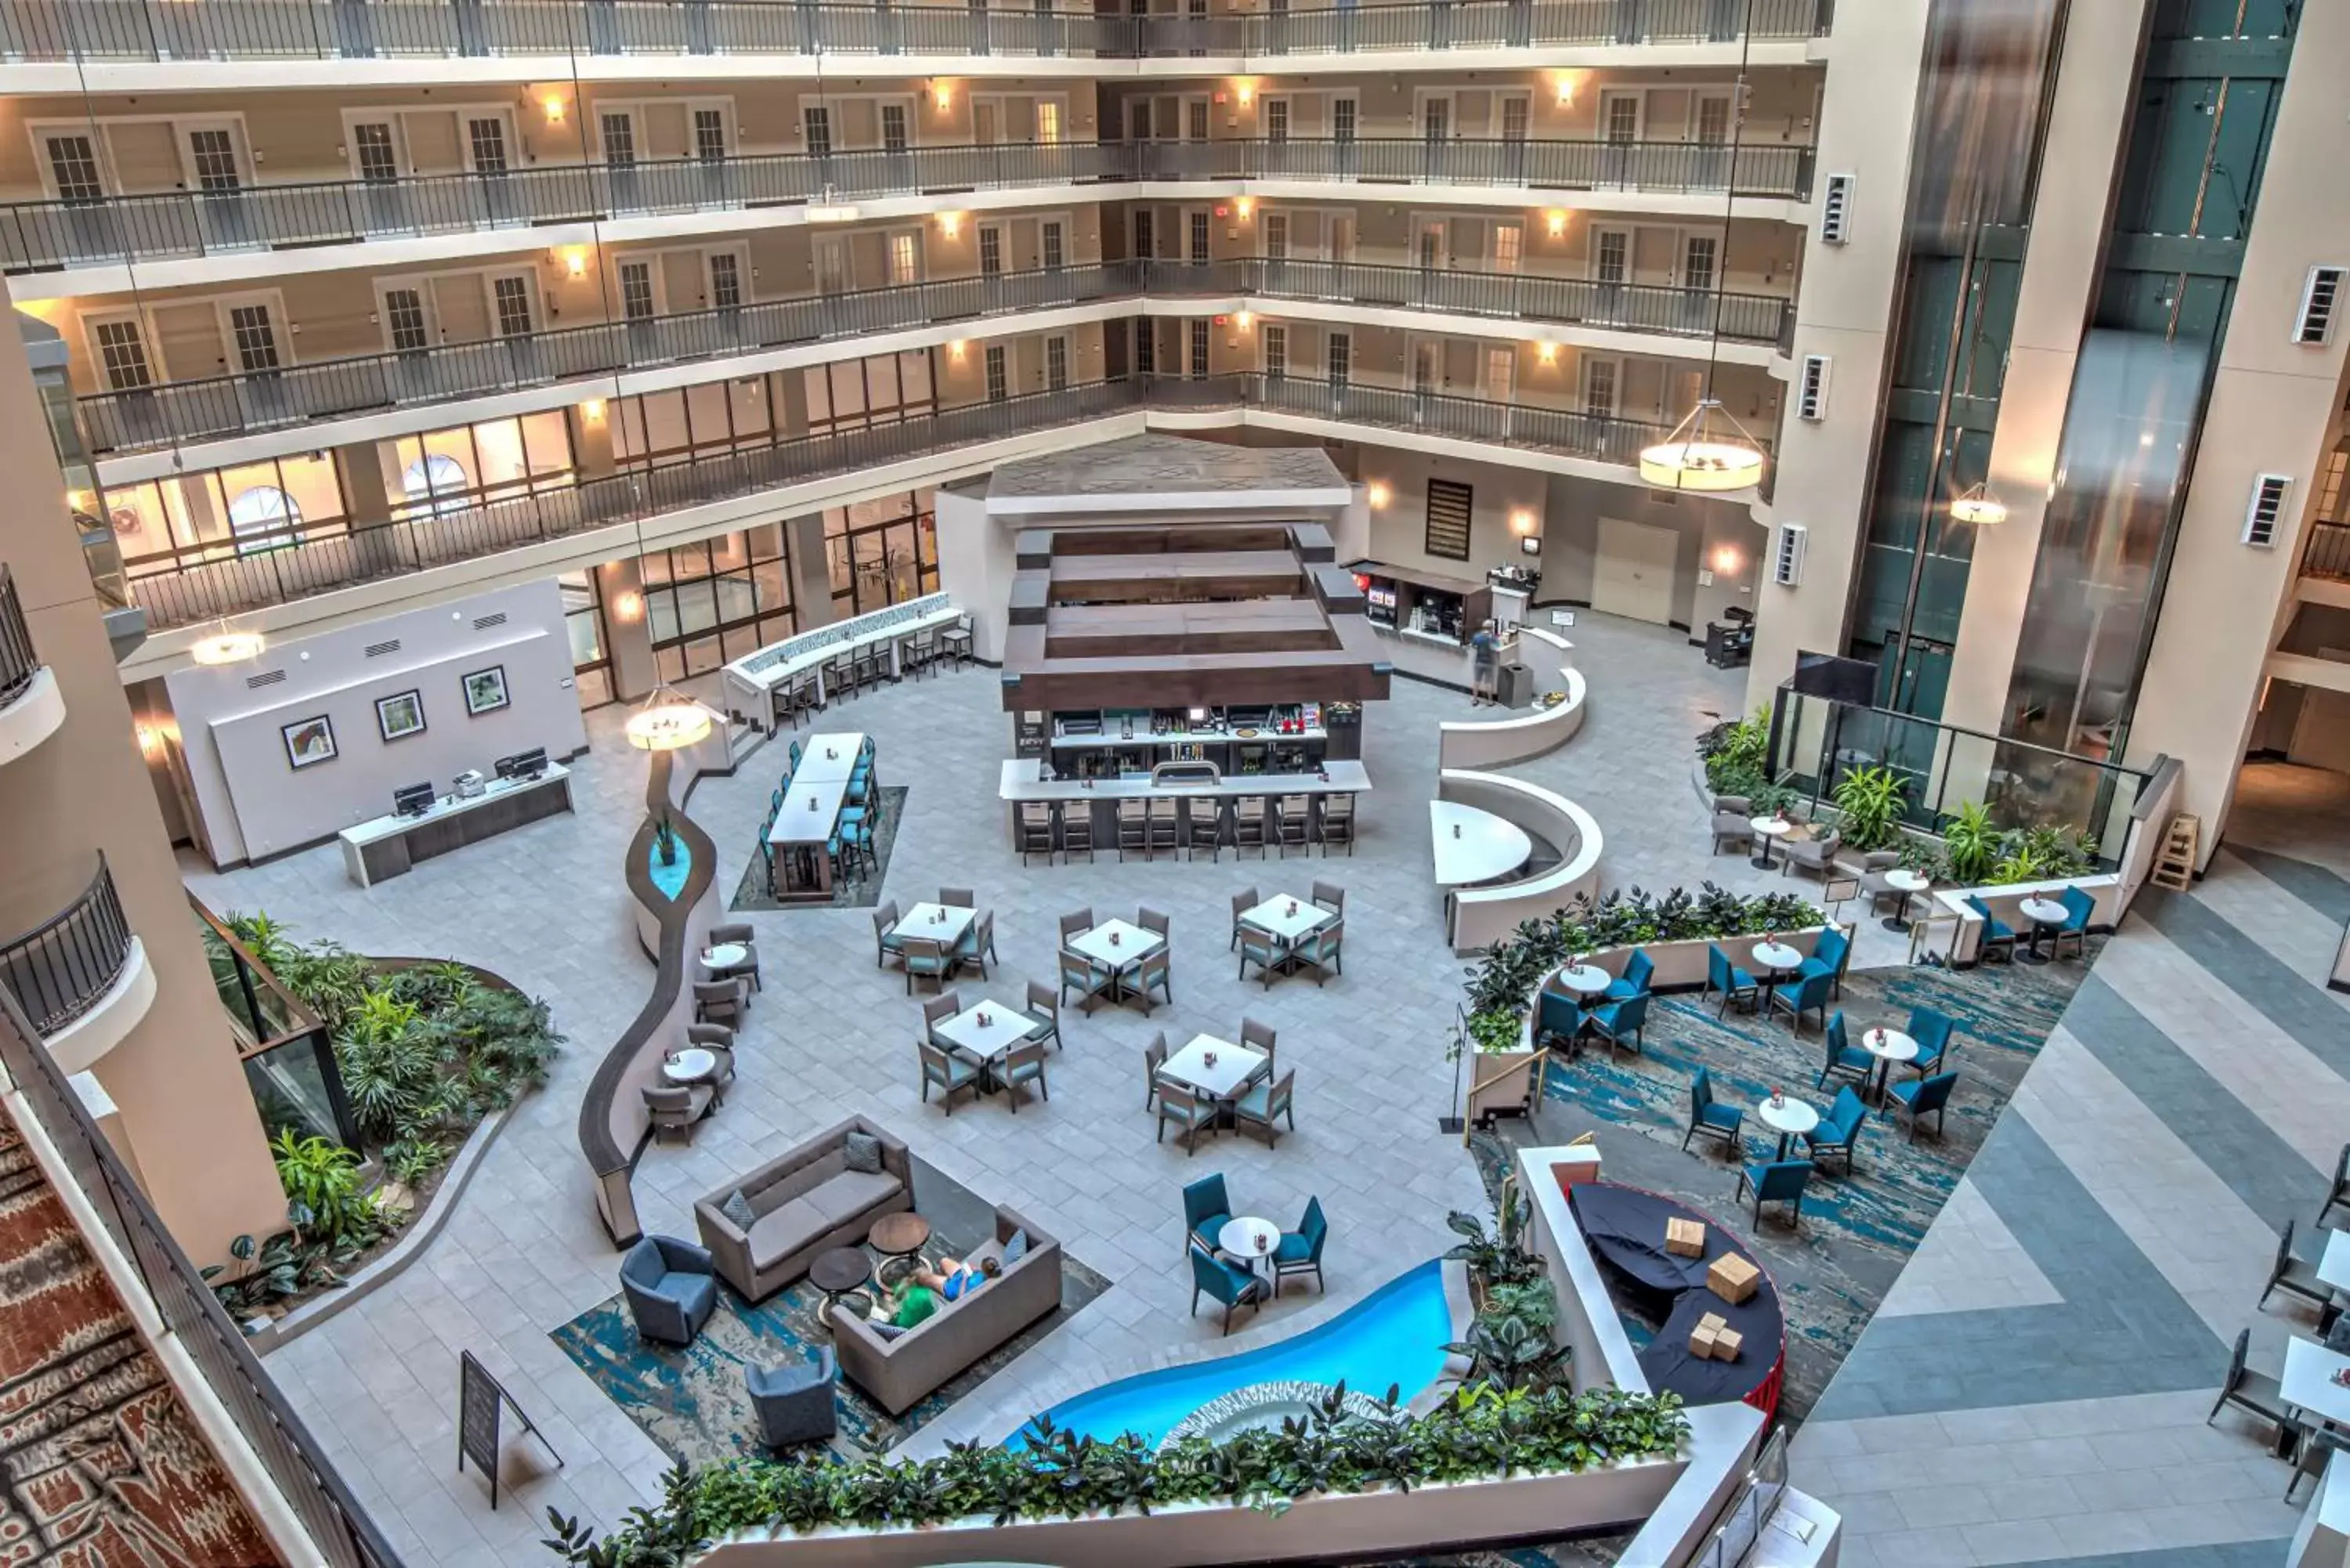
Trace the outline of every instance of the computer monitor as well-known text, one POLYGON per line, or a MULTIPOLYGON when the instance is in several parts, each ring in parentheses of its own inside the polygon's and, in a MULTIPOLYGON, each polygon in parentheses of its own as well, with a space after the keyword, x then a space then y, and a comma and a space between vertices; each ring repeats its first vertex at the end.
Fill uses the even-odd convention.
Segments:
POLYGON ((400 815, 420 815, 431 807, 436 797, 434 787, 429 781, 396 789, 393 795, 395 813, 400 815))
POLYGON ((498 777, 511 780, 535 778, 545 772, 549 763, 545 748, 535 748, 529 751, 499 758, 494 766, 498 777))

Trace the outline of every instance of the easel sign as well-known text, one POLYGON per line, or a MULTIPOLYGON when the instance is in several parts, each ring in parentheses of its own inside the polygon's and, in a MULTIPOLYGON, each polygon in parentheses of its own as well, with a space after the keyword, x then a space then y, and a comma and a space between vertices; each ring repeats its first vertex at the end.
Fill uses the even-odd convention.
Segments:
POLYGON ((493 1511, 498 1503, 501 1438, 500 1428, 502 1408, 510 1406, 530 1436, 537 1439, 561 1468, 565 1463, 519 1406, 470 1351, 461 1351, 461 1388, 459 1473, 463 1472, 468 1459, 489 1478, 493 1511))

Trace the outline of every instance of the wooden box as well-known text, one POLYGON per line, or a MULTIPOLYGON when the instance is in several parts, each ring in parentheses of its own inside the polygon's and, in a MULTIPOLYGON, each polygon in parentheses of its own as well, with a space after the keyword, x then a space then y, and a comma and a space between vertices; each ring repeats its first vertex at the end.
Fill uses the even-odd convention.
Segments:
POLYGON ((1725 1327, 1714 1334, 1711 1355, 1713 1360, 1732 1361, 1738 1358, 1742 1345, 1742 1335, 1736 1330, 1725 1327))
POLYGON ((1731 1252, 1716 1259, 1709 1268, 1708 1287, 1720 1298, 1732 1304, 1743 1303, 1753 1295, 1759 1285, 1761 1272, 1754 1264, 1737 1253, 1731 1252))
POLYGON ((1671 1255, 1700 1259, 1705 1252, 1706 1228, 1702 1222, 1675 1217, 1667 1220, 1665 1250, 1671 1255))
POLYGON ((1691 1330, 1690 1340, 1690 1353, 1701 1359, 1713 1357, 1716 1353, 1716 1345, 1720 1334, 1729 1331, 1726 1320, 1716 1314, 1707 1314, 1691 1330))

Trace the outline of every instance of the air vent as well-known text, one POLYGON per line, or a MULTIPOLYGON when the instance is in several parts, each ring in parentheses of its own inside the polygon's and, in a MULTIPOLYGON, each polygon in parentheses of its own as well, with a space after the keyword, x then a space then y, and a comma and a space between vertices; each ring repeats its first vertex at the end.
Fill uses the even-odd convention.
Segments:
POLYGON ((1848 173, 1826 175, 1821 211, 1820 234, 1824 243, 1841 245, 1847 242, 1856 176, 1848 173))
POLYGON ((286 671, 283 668, 247 677, 246 683, 249 689, 259 689, 283 682, 286 678, 286 671))
POLYGON ((2320 265, 2311 268, 2301 303, 2293 341, 2299 346, 2321 346, 2329 340, 2346 271, 2340 265, 2320 265))
POLYGON ((2242 534, 2242 542, 2248 545, 2265 548, 2273 546, 2292 483, 2290 475, 2262 474, 2257 476, 2242 534))
POLYGON ((486 630, 505 624, 508 618, 506 612, 499 612, 491 615, 475 618, 473 622, 473 628, 477 631, 486 630))
POLYGON ((1779 586, 1791 587, 1799 585, 1807 535, 1807 525, 1793 523, 1778 524, 1773 552, 1772 580, 1779 586))
POLYGON ((1827 410, 1827 395, 1832 358, 1825 355, 1807 355, 1803 359, 1795 400, 1795 410, 1799 418, 1810 421, 1818 421, 1825 419, 1827 410))
POLYGON ((402 645, 400 639, 394 639, 389 640, 366 646, 363 650, 364 656, 370 659, 386 656, 400 651, 402 645))

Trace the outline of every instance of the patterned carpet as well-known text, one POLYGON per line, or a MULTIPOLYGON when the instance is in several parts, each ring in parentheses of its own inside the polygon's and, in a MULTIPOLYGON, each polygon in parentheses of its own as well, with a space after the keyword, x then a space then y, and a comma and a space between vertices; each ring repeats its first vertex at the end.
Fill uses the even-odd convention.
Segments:
POLYGON ((775 898, 768 892, 764 857, 755 846, 729 907, 732 911, 785 911, 813 909, 870 908, 878 906, 899 827, 903 819, 909 786, 885 786, 880 791, 875 827, 876 867, 855 875, 837 877, 828 905, 805 901, 785 902, 775 898))
MULTIPOLYGON (((763 1453, 743 1382, 745 1366, 811 1360, 831 1339, 816 1317, 822 1293, 804 1279, 753 1306, 721 1283, 719 1309, 692 1345, 681 1349, 640 1340, 622 1298, 617 1294, 553 1332, 556 1344, 668 1455, 700 1465, 763 1453)), ((881 1453, 914 1433, 1100 1295, 1109 1286, 1107 1279, 1063 1251, 1063 1303, 897 1417, 891 1416, 844 1376, 837 1384, 838 1431, 831 1449, 849 1459, 881 1453)), ((965 1256, 993 1235, 993 1207, 918 1160, 915 1165, 916 1210, 932 1221, 933 1234, 921 1254, 932 1265, 942 1255, 965 1256)))

